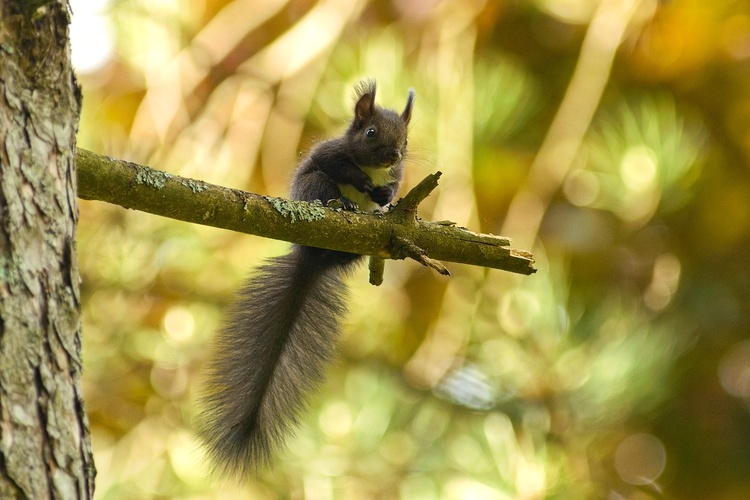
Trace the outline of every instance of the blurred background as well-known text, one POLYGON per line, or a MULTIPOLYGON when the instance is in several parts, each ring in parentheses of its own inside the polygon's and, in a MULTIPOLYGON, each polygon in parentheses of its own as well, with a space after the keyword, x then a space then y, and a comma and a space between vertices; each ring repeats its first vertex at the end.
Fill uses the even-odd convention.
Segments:
POLYGON ((566 498, 750 498, 750 2, 728 0, 506 0, 326 0, 73 0, 73 58, 85 95, 78 142, 81 147, 213 183, 283 197, 296 164, 313 143, 342 132, 351 113, 353 85, 363 77, 377 78, 379 104, 402 110, 410 86, 417 91, 403 193, 429 173, 443 171, 440 187, 421 206, 420 215, 514 238, 514 246, 534 252, 539 272, 530 277, 448 263, 453 276, 447 279, 412 262, 387 262, 384 285, 371 287, 364 268, 350 279, 349 312, 339 353, 302 424, 270 469, 244 486, 209 481, 191 427, 206 349, 238 284, 265 258, 287 252, 288 244, 165 219, 97 202, 81 202, 78 246, 84 298, 85 397, 97 463, 97 498, 348 498, 461 499, 566 498))

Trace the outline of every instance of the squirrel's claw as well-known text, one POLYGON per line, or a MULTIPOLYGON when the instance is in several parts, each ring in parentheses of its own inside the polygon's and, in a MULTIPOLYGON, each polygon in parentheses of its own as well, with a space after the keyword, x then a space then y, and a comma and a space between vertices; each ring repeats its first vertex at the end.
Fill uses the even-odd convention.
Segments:
POLYGON ((336 199, 327 200, 326 205, 327 207, 337 209, 342 209, 348 211, 357 211, 359 208, 357 203, 343 196, 336 199))

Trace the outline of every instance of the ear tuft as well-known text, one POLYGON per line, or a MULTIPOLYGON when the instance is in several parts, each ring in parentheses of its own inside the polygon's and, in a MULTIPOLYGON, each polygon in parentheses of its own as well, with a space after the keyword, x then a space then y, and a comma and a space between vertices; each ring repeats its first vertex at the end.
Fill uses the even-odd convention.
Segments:
POLYGON ((373 116, 375 110, 376 80, 368 79, 360 82, 355 89, 356 102, 354 110, 354 119, 355 127, 359 128, 363 123, 373 116))
POLYGON ((413 88, 410 88, 408 94, 407 102, 403 112, 402 111, 401 117, 402 121, 407 125, 409 124, 411 117, 413 105, 415 98, 415 92, 413 88))

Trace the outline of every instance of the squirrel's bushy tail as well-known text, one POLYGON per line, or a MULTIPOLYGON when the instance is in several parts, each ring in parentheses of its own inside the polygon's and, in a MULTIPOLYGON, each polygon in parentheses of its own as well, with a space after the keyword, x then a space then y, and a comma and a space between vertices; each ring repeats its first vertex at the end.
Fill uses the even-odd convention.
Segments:
POLYGON ((225 476, 246 477, 270 462, 273 450, 296 424, 306 401, 306 395, 322 380, 325 366, 334 351, 339 332, 339 321, 345 312, 343 272, 357 256, 304 247, 294 246, 290 254, 272 259, 243 285, 222 329, 218 334, 208 364, 206 388, 201 401, 202 413, 198 418, 197 431, 207 450, 214 471, 225 476))

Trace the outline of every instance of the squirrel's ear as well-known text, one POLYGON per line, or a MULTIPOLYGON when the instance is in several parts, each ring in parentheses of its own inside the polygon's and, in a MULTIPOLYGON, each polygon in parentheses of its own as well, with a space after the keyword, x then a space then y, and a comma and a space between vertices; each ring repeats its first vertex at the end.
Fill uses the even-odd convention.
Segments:
POLYGON ((370 82, 368 86, 362 89, 360 96, 356 102, 354 111, 355 117, 355 126, 359 127, 374 114, 375 106, 375 95, 376 89, 375 84, 370 82))
POLYGON ((404 110, 401 115, 402 121, 407 125, 409 124, 411 117, 412 109, 415 97, 414 89, 410 89, 409 92, 407 102, 404 110))

